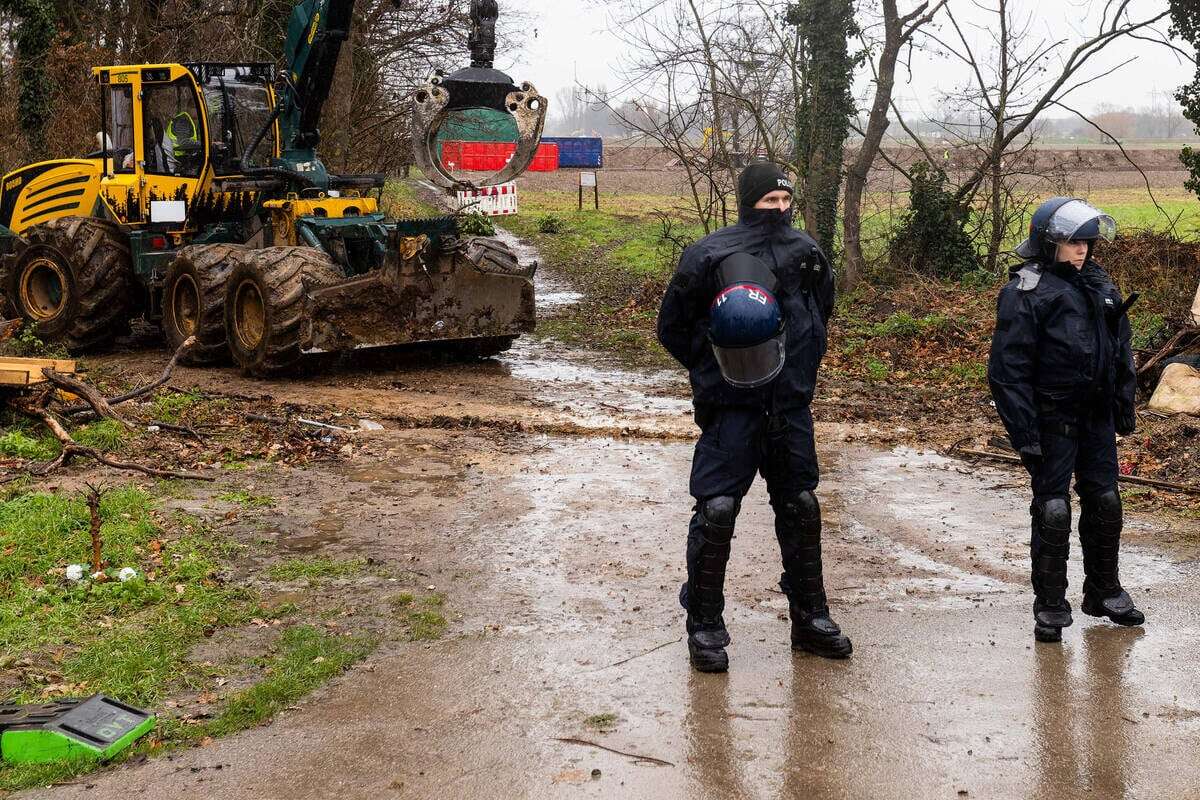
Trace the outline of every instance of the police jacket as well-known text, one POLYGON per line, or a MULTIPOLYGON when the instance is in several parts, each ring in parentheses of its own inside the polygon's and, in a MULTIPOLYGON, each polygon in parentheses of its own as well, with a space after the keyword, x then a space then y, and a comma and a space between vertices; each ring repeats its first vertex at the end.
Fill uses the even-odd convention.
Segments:
POLYGON ((1016 450, 1040 445, 1041 422, 1048 416, 1070 425, 1080 415, 1110 406, 1116 416, 1118 430, 1132 431, 1136 376, 1130 341, 1130 327, 1120 292, 1100 266, 1089 259, 1080 271, 1065 262, 1052 265, 1029 262, 1013 271, 1013 279, 1002 289, 998 302, 997 320, 990 353, 988 377, 996 408, 1016 450))
POLYGON ((688 370, 695 404, 767 406, 778 409, 808 405, 812 400, 819 365, 827 346, 826 324, 832 312, 834 299, 833 275, 828 260, 814 240, 805 233, 788 225, 771 225, 772 214, 749 208, 739 215, 739 222, 710 234, 686 249, 664 295, 658 320, 658 337, 666 349, 688 370), (710 305, 719 291, 715 271, 723 259, 736 252, 754 255, 774 269, 779 282, 777 292, 786 327, 786 359, 780 375, 768 385, 751 389, 733 387, 723 379, 708 338, 710 305))

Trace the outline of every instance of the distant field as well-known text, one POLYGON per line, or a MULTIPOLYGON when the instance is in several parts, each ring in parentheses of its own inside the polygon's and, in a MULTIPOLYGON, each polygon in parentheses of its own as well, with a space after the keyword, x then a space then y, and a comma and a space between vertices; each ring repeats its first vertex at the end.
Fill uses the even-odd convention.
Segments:
MULTIPOLYGON (((659 187, 644 182, 639 192, 608 187, 601 175, 601 213, 592 210, 589 196, 583 211, 577 211, 578 190, 545 188, 545 175, 538 175, 536 180, 520 180, 520 215, 509 223, 518 233, 535 233, 539 219, 551 214, 567 224, 557 241, 573 251, 589 240, 596 246, 619 244, 611 254, 625 268, 637 272, 652 273, 662 269, 663 234, 669 222, 671 237, 693 240, 705 234, 688 197, 681 192, 653 191, 659 187)), ((1200 200, 1180 186, 1153 188, 1153 196, 1143 187, 1105 188, 1077 193, 1115 217, 1119 232, 1148 229, 1166 231, 1173 228, 1176 234, 1187 239, 1200 233, 1200 200)), ((866 198, 863 239, 869 257, 881 256, 890 228, 907 207, 907 194, 896 192, 870 192, 866 198)), ((1007 244, 1014 247, 1024 235, 1024 221, 1011 231, 1007 244)), ((728 198, 729 222, 736 221, 735 200, 728 198)), ((1053 196, 1048 191, 1037 200, 1053 196)))

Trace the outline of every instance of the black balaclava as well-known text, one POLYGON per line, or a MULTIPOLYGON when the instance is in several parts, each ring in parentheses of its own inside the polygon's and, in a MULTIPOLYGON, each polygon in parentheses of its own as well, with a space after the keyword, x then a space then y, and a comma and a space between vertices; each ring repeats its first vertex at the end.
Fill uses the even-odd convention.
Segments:
POLYGON ((778 165, 768 162, 756 162, 746 167, 738 178, 738 194, 739 218, 742 223, 755 226, 778 227, 790 226, 793 218, 792 210, 782 211, 775 209, 755 209, 754 205, 768 193, 779 190, 784 190, 794 195, 794 186, 792 182, 778 165))

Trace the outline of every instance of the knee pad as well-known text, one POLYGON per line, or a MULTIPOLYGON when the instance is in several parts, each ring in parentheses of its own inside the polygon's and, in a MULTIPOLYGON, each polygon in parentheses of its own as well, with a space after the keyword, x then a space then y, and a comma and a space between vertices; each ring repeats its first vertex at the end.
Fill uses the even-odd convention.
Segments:
POLYGON ((726 540, 732 538, 732 530, 738 513, 740 509, 740 500, 731 496, 717 496, 704 500, 700 507, 700 512, 706 524, 706 528, 709 532, 709 538, 713 539, 717 529, 722 531, 726 540))
POLYGON ((1044 527, 1058 531, 1066 531, 1069 536, 1071 525, 1071 508, 1068 500, 1055 497, 1038 504, 1038 510, 1040 514, 1041 522, 1044 527))
POLYGON ((820 504, 813 490, 804 490, 786 497, 782 504, 782 510, 785 514, 805 520, 820 519, 820 504))
POLYGON ((1118 521, 1122 518, 1123 512, 1122 501, 1119 491, 1114 488, 1103 491, 1085 499, 1081 502, 1089 512, 1093 513, 1100 519, 1107 522, 1118 521))

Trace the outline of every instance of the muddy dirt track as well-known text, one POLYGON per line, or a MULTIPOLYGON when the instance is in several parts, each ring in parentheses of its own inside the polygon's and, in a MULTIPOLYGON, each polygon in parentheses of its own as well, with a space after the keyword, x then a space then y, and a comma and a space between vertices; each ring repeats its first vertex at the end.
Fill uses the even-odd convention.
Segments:
MULTIPOLYGON (((764 490, 756 484, 740 519, 728 581, 731 671, 727 676, 691 673, 676 600, 690 500, 685 494, 691 454, 689 407, 678 375, 636 375, 598 366, 599 357, 527 341, 499 360, 449 369, 411 359, 390 365, 337 365, 296 382, 259 382, 225 371, 179 371, 174 384, 342 410, 382 422, 343 464, 282 472, 268 489, 280 499, 271 535, 305 553, 356 554, 411 563, 446 599, 455 619, 450 634, 436 644, 391 644, 269 725, 203 746, 21 797, 154 798, 949 798, 1200 797, 1200 690, 1196 682, 1200 589, 1195 532, 1144 517, 1130 520, 1123 579, 1150 619, 1145 631, 1121 629, 1080 616, 1059 645, 1033 645, 1027 570, 1027 498, 1018 473, 975 467, 914 450, 882 450, 845 442, 850 428, 819 423, 827 582, 835 616, 856 644, 850 661, 831 662, 789 651, 785 599, 775 590, 780 568, 764 490)), ((140 357, 124 355, 112 361, 136 372, 140 357)), ((1081 575, 1072 563, 1072 598, 1077 604, 1081 575)), ((550 303, 571 298, 546 285, 550 303)))

